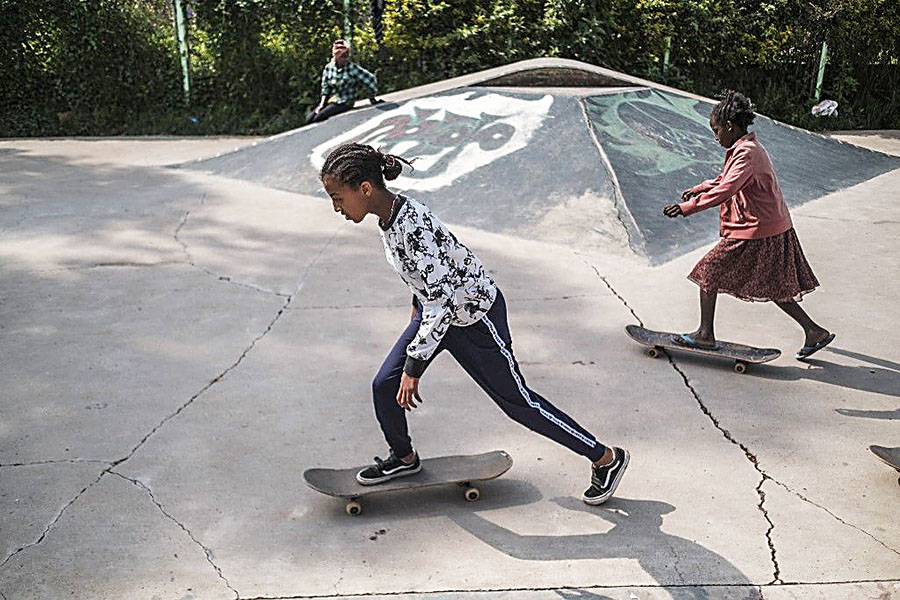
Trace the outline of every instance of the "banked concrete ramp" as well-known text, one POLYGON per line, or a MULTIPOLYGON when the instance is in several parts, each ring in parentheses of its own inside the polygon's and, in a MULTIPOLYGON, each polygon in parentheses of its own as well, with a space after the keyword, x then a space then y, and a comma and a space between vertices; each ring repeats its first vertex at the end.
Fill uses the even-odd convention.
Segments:
MULTIPOLYGON (((317 173, 329 151, 342 143, 359 141, 414 160, 415 171, 405 173, 391 185, 429 204, 447 222, 568 245, 580 249, 629 248, 655 265, 713 241, 718 235, 716 210, 687 219, 669 220, 662 215, 662 206, 676 200, 681 190, 719 172, 724 152, 707 127, 711 100, 582 63, 541 58, 387 96, 389 103, 348 112, 324 123, 287 132, 245 148, 186 166, 296 192, 324 196, 317 173)), ((900 167, 900 159, 826 138, 759 116, 754 128, 771 153, 789 205, 795 206, 900 167)))

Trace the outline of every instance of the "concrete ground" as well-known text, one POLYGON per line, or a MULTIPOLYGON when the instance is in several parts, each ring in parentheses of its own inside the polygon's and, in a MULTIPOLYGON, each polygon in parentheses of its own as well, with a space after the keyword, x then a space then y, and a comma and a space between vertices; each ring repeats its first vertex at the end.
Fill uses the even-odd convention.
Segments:
MULTIPOLYGON (((791 357, 802 341, 801 331, 773 306, 720 299, 718 336, 783 349, 782 358, 739 376, 722 362, 680 353, 653 361, 623 334, 628 322, 668 330, 690 330, 697 320, 696 289, 684 277, 705 248, 653 269, 620 246, 580 254, 565 247, 454 226, 487 265, 506 294, 516 352, 529 383, 607 442, 628 447, 633 460, 615 498, 601 508, 586 507, 578 499, 589 478, 586 461, 508 421, 446 355, 438 359, 421 382, 426 403, 409 417, 422 456, 506 449, 516 461, 506 476, 482 486, 484 498, 473 505, 449 488, 371 497, 359 518, 345 516, 342 503, 306 488, 300 475, 307 466, 351 466, 385 450, 371 410, 370 380, 409 315, 409 294, 385 262, 374 221, 355 227, 333 214, 328 201, 164 166, 249 143, 249 139, 0 141, 0 599, 153 599, 363 597, 482 599, 900 598, 899 475, 869 454, 868 444, 900 446, 900 350, 894 340, 900 320, 900 206, 896 201, 900 170, 795 208, 794 223, 822 286, 802 304, 815 319, 838 334, 834 344, 804 365, 791 357)), ((897 132, 868 132, 839 138, 900 155, 897 132)))

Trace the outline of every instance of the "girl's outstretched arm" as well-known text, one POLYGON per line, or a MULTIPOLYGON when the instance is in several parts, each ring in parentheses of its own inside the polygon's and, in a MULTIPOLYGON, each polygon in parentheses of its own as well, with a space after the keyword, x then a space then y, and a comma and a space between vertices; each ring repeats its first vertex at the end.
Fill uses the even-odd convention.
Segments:
POLYGON ((682 193, 682 199, 687 200, 690 196, 694 196, 708 191, 713 188, 721 182, 724 173, 720 173, 717 177, 711 179, 705 180, 698 184, 686 190, 682 193))
POLYGON ((752 164, 752 155, 749 148, 739 148, 735 152, 725 171, 720 175, 719 182, 709 190, 682 202, 678 206, 683 214, 687 216, 718 205, 724 202, 739 192, 742 187, 747 183, 753 174, 752 164))

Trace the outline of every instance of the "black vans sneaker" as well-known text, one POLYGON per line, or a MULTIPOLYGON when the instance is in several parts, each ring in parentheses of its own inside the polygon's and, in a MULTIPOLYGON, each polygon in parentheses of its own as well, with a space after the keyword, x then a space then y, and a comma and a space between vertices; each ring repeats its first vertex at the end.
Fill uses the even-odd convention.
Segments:
POLYGON ((583 501, 590 505, 598 505, 607 501, 613 494, 620 481, 629 462, 630 457, 629 452, 621 448, 613 447, 614 459, 609 465, 601 466, 592 465, 591 485, 583 494, 583 501))
POLYGON ((389 457, 385 460, 375 457, 375 465, 366 468, 357 473, 356 477, 358 482, 363 485, 372 485, 384 482, 398 477, 410 475, 417 473, 421 470, 421 463, 417 453, 412 464, 406 464, 391 451, 389 457))

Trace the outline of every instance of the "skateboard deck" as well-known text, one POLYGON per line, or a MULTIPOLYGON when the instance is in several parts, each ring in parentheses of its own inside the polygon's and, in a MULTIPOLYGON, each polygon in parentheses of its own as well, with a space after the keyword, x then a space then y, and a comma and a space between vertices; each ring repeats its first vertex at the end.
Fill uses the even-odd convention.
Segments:
POLYGON ((474 501, 480 499, 480 490, 471 483, 497 478, 510 469, 513 463, 512 458, 504 451, 494 451, 482 454, 435 457, 421 460, 422 470, 415 474, 401 477, 379 484, 364 486, 357 481, 356 474, 368 465, 345 469, 314 468, 304 471, 303 477, 308 486, 316 491, 330 496, 347 499, 345 510, 350 516, 357 516, 362 510, 360 498, 372 494, 430 487, 440 485, 457 484, 465 488, 464 494, 465 500, 474 501))
POLYGON ((875 445, 870 445, 869 450, 878 458, 883 462, 897 471, 900 472, 900 447, 886 447, 875 445))
POLYGON ((739 373, 745 373, 748 364, 761 364, 778 358, 781 354, 780 350, 772 348, 759 348, 730 342, 718 341, 718 347, 714 349, 695 348, 678 344, 673 341, 672 337, 675 333, 654 331, 635 325, 627 325, 626 332, 632 339, 641 344, 650 347, 648 354, 654 358, 662 355, 662 349, 672 349, 685 352, 728 358, 734 360, 734 370, 739 373))

